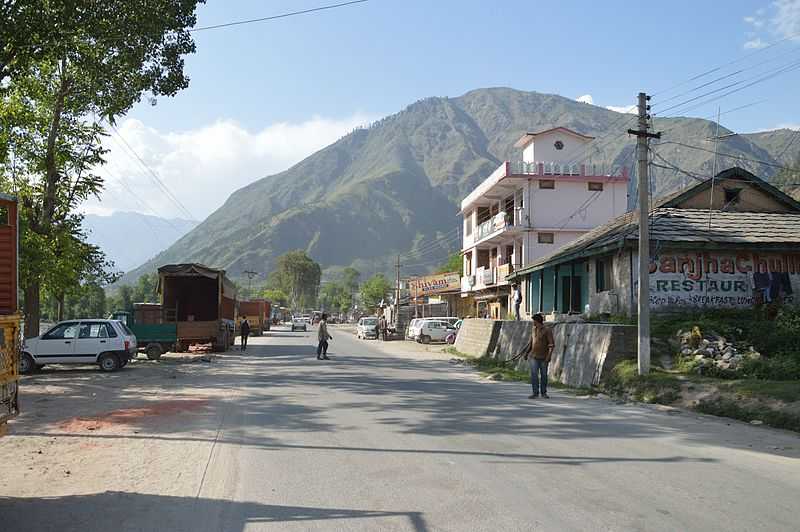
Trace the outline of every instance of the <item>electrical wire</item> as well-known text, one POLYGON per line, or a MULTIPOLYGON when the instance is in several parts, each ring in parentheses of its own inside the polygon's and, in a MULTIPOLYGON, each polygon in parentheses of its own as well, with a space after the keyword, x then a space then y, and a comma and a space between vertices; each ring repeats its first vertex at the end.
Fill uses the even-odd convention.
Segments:
POLYGON ((231 22, 189 29, 188 32, 196 32, 224 28, 241 25, 262 22, 317 12, 327 10, 368 2, 368 0, 354 0, 341 3, 328 5, 270 16, 231 22))

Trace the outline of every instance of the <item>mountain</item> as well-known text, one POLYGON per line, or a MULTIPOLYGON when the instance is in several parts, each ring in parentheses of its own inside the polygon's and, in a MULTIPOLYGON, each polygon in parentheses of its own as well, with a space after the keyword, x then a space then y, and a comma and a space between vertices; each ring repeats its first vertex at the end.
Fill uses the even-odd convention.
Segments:
MULTIPOLYGON (((407 262, 403 273, 427 271, 460 245, 456 234, 461 223, 458 214, 460 200, 504 161, 521 157, 512 144, 525 132, 563 126, 596 137, 587 156, 593 163, 634 166, 634 141, 626 132, 636 118, 559 96, 504 88, 477 89, 457 98, 434 97, 418 101, 402 111, 349 134, 283 172, 259 180, 233 193, 221 208, 159 255, 131 273, 126 281, 166 263, 197 261, 228 270, 236 278, 245 270, 269 273, 276 257, 291 249, 304 249, 326 269, 351 265, 366 273, 391 271, 397 254, 418 250, 407 262)), ((656 119, 655 128, 666 133, 654 150, 679 171, 658 160, 654 178, 656 195, 673 191, 692 179, 680 171, 710 176, 713 168, 713 135, 731 132, 707 120, 691 118, 656 119), (689 149, 677 143, 699 146, 702 150, 689 149)), ((773 132, 731 136, 719 141, 719 152, 739 158, 719 157, 718 169, 737 164, 767 178, 775 173, 778 155, 795 135, 790 129, 773 132), (740 160, 742 158, 762 161, 768 164, 740 160)))
POLYGON ((131 212, 116 212, 108 216, 86 215, 83 222, 83 227, 87 232, 89 242, 101 247, 109 259, 113 260, 117 268, 124 272, 132 269, 151 259, 158 253, 166 249, 196 226, 198 222, 181 219, 168 219, 131 212))

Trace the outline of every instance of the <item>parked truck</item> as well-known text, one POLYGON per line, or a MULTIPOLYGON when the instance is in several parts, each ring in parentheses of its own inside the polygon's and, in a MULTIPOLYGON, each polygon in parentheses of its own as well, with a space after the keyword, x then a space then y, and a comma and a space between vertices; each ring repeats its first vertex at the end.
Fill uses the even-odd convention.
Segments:
POLYGON ((18 307, 18 224, 17 198, 0 193, 0 436, 4 434, 8 421, 19 413, 18 396, 20 351, 20 329, 21 317, 18 307))
POLYGON ((270 302, 264 299, 253 299, 255 300, 240 301, 238 307, 239 320, 237 320, 237 327, 240 320, 246 317, 250 325, 251 333, 258 336, 269 330, 271 326, 271 306, 270 302))
POLYGON ((214 351, 223 351, 232 346, 235 337, 236 287, 227 277, 224 270, 215 269, 195 263, 162 266, 158 271, 159 275, 158 291, 165 323, 174 323, 176 327, 176 350, 185 351, 193 344, 212 344, 214 351))
POLYGON ((144 352, 150 360, 158 360, 164 352, 175 351, 178 338, 177 333, 177 323, 166 321, 162 305, 157 303, 135 303, 133 313, 125 311, 115 311, 110 318, 124 322, 136 337, 139 351, 144 352))

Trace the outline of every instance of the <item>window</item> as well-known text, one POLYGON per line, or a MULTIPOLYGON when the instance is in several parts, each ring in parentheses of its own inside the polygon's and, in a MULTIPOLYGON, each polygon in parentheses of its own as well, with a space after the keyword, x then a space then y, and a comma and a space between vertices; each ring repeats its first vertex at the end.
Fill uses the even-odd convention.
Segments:
POLYGON ((555 189, 555 181, 553 180, 539 180, 539 189, 555 189))
POLYGON ((477 224, 479 225, 486 221, 490 219, 491 216, 488 207, 478 207, 477 212, 477 224))
POLYGON ((733 204, 738 203, 740 193, 742 189, 740 188, 730 188, 724 187, 724 196, 725 206, 733 204))
POLYGON ((9 214, 8 207, 6 206, 0 206, 0 225, 9 225, 9 214))
POLYGON ((47 340, 73 339, 77 336, 78 328, 78 324, 74 322, 58 324, 41 338, 47 340))
MULTIPOLYGON (((118 335, 111 323, 105 323, 107 337, 112 338, 116 338, 118 335)), ((134 336, 132 332, 125 323, 119 322, 120 326, 125 333, 130 336, 134 336)))
POLYGON ((537 232, 538 243, 543 244, 553 244, 554 242, 554 233, 549 233, 539 232, 538 234, 537 232))
POLYGON ((603 191, 603 183, 601 182, 589 182, 588 185, 588 190, 591 191, 603 191))
POLYGON ((613 260, 611 256, 598 259, 595 260, 596 275, 596 292, 601 292, 610 290, 614 288, 613 283, 613 260))
POLYGON ((466 231, 466 236, 470 236, 472 233, 472 215, 471 213, 466 217, 465 222, 466 228, 465 233, 466 231))
POLYGON ((108 338, 108 333, 104 323, 81 323, 78 338, 81 339, 108 338))

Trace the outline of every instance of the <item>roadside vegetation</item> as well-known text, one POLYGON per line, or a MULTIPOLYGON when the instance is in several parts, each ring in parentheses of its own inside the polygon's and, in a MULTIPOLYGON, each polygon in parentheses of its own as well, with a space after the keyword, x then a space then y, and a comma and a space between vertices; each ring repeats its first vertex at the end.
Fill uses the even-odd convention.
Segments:
POLYGON ((653 317, 652 327, 654 364, 665 359, 671 361, 670 368, 654 367, 650 375, 638 376, 636 360, 624 360, 617 364, 605 379, 601 389, 614 396, 643 402, 681 406, 701 412, 800 432, 800 310, 790 307, 765 307, 756 309, 707 311, 653 317), (710 355, 698 354, 704 346, 718 341, 734 352, 747 352, 736 365, 710 355))

